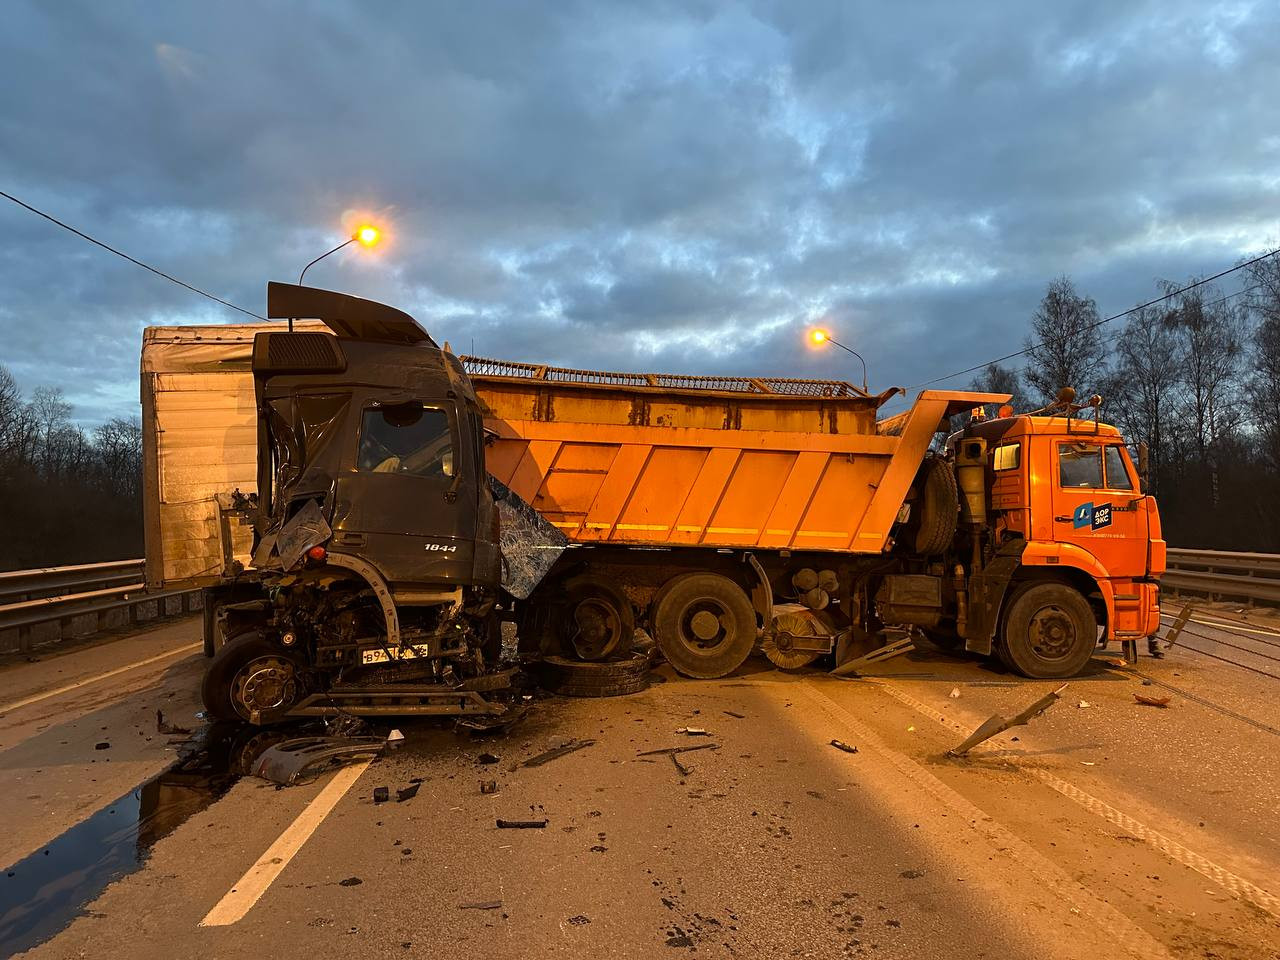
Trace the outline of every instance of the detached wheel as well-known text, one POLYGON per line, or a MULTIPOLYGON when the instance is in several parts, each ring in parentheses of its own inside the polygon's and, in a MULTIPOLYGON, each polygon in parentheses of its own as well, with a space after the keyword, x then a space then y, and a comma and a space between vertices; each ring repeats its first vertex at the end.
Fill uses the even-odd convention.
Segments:
POLYGON ((745 592, 732 580, 717 574, 704 573, 682 575, 663 587, 655 605, 652 619, 657 643, 666 658, 679 673, 688 677, 708 679, 722 677, 730 673, 744 662, 753 649, 757 634, 756 613, 745 592))
POLYGON ((1039 583, 1026 586, 1015 595, 1004 621, 998 653, 1007 666, 1027 677, 1039 679, 1057 679, 1075 676, 1088 662, 1096 646, 1097 626, 1095 615, 1087 600, 1075 589, 1061 583, 1039 583))
POLYGON ((280 722, 302 696, 301 663, 296 657, 264 639, 259 632, 253 631, 236 636, 218 649, 208 666, 202 684, 202 699, 207 712, 215 719, 264 726, 280 722))
POLYGON ((570 579, 563 587, 568 609, 557 625, 564 648, 573 650, 583 661, 600 661, 627 649, 635 632, 635 615, 630 603, 622 592, 603 579, 591 576, 581 576, 570 579))
POLYGON ((606 662, 585 662, 553 656, 544 658, 538 668, 539 679, 543 687, 550 692, 566 696, 583 697, 607 697, 624 695, 641 691, 647 687, 651 660, 647 654, 634 654, 625 660, 606 662))

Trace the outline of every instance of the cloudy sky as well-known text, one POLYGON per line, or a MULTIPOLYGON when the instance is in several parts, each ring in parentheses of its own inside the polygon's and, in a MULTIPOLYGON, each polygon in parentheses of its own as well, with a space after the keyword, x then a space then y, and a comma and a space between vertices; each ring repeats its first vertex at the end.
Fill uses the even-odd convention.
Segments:
MULTIPOLYGON (((861 378, 847 355, 805 349, 803 331, 820 321, 867 358, 872 389, 917 383, 1018 348, 1045 283, 1065 272, 1109 314, 1152 296, 1156 280, 1209 273, 1280 240, 1280 4, 1187 2, 927 3, 684 2, 426 3, 6 3, 0 51, 0 188, 216 295, 262 313, 267 279, 293 280, 304 263, 340 240, 362 212, 387 225, 390 240, 374 254, 350 248, 312 269, 307 281, 405 307, 460 352, 583 367, 861 378)), ((0 359, 25 387, 62 385, 84 422, 137 411, 137 349, 145 325, 234 322, 240 315, 181 290, 0 199, 0 359)))

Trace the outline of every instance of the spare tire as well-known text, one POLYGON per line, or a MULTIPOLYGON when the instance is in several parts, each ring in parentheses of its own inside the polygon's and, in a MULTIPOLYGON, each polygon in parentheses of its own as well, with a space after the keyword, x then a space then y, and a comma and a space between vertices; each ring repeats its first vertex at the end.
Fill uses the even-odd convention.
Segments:
POLYGON ((638 692, 647 688, 651 657, 646 653, 635 653, 625 659, 615 661, 589 662, 554 656, 544 657, 535 669, 539 682, 548 692, 575 697, 612 697, 638 692))
POLYGON ((913 547, 915 553, 924 556, 935 556, 943 553, 954 540, 958 525, 959 511, 959 492, 954 469, 948 461, 931 456, 923 464, 917 476, 916 484, 918 493, 913 521, 915 528, 913 547))

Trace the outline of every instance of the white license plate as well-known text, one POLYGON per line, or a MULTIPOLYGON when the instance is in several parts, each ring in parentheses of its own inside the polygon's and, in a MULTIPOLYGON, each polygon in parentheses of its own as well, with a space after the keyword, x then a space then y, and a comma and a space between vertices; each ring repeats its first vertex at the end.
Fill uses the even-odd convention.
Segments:
POLYGON ((427 657, 429 653, 429 645, 422 644, 403 648, 392 648, 386 649, 378 648, 363 650, 361 654, 362 664, 369 664, 399 660, 421 658, 427 657))

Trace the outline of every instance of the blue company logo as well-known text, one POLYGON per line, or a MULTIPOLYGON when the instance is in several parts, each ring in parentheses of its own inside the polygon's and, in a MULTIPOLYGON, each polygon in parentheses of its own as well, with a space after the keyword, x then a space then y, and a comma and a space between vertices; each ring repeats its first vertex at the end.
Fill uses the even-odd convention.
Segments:
POLYGON ((1078 505, 1072 516, 1073 528, 1080 529, 1088 527, 1095 530, 1110 526, 1112 521, 1112 507, 1110 503, 1094 505, 1091 501, 1078 505))

